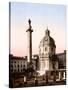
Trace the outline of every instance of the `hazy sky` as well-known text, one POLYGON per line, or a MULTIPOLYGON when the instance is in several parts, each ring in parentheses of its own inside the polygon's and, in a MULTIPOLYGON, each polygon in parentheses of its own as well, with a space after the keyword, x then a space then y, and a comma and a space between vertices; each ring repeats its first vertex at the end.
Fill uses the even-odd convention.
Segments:
POLYGON ((38 4, 28 3, 14 2, 16 3, 11 3, 11 53, 18 56, 22 56, 27 55, 27 34, 26 30, 28 29, 28 19, 30 18, 32 22, 31 21, 32 28, 34 32, 31 34, 33 35, 32 38, 32 48, 33 54, 38 54, 39 48, 38 49, 39 45, 39 44, 41 40, 45 35, 45 31, 48 25, 48 29, 50 30, 50 34, 52 38, 54 38, 56 45, 56 52, 59 53, 64 51, 65 49, 65 41, 66 25, 66 6, 62 5, 54 5, 42 4, 38 4))

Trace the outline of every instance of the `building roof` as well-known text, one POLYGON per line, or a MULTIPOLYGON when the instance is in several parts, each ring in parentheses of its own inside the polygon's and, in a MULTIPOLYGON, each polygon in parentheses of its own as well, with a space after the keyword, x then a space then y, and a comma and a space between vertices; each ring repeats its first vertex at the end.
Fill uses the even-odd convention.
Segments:
POLYGON ((23 57, 13 56, 11 53, 9 56, 10 60, 27 60, 27 57, 23 57))
MULTIPOLYGON (((15 56, 11 54, 9 56, 10 60, 27 60, 27 56, 22 57, 18 56, 15 56)), ((33 55, 32 58, 32 60, 38 60, 39 58, 39 56, 37 55, 33 55)))
POLYGON ((66 50, 63 50, 65 51, 61 53, 57 53, 57 55, 66 55, 66 50))

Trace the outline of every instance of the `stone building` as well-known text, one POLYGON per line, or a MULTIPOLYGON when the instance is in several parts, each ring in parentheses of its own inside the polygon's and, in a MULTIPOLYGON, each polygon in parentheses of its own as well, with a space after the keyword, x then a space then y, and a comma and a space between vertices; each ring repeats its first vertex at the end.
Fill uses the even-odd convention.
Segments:
POLYGON ((59 57, 59 69, 66 69, 66 50, 63 50, 65 51, 61 53, 57 53, 58 59, 59 57))
POLYGON ((45 35, 41 41, 39 47, 39 71, 40 75, 41 75, 45 74, 45 71, 51 70, 58 69, 58 58, 55 52, 56 52, 56 47, 54 39, 50 36, 50 30, 49 32, 48 27, 45 32, 45 35))
POLYGON ((10 71, 13 72, 17 73, 15 72, 19 73, 18 72, 20 73, 24 71, 26 68, 27 70, 27 59, 26 58, 28 57, 19 57, 11 55, 10 56, 10 71))
MULTIPOLYGON (((12 73, 23 73, 23 71, 27 69, 27 62, 28 64, 27 56, 21 57, 15 56, 10 54, 9 59, 9 63, 10 67, 9 65, 10 71, 12 73)), ((32 57, 32 61, 34 70, 37 70, 38 60, 39 59, 38 55, 33 55, 32 57)))

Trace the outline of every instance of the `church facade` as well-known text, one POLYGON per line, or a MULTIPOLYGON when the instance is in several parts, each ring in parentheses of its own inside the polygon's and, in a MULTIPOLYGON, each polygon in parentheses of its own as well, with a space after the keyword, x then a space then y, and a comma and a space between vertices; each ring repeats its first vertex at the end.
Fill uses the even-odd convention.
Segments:
POLYGON ((50 36, 50 30, 49 32, 48 27, 45 32, 45 36, 43 38, 40 42, 39 49, 39 71, 40 75, 42 75, 46 73, 46 71, 55 70, 59 69, 58 68, 58 58, 56 54, 56 47, 54 39, 50 36))

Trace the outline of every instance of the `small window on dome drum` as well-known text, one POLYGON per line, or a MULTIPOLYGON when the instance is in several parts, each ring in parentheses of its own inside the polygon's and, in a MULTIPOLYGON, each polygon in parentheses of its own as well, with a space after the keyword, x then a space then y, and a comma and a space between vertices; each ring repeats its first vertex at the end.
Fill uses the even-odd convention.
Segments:
POLYGON ((45 51, 47 51, 47 48, 45 46, 45 51))

